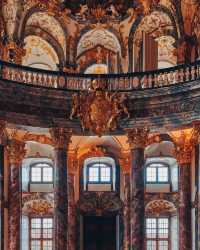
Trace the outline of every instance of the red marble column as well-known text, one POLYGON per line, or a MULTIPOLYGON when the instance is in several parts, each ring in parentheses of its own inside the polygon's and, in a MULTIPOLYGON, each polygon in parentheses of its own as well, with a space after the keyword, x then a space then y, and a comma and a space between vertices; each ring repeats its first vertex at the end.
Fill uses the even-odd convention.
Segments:
POLYGON ((74 185, 74 174, 70 173, 72 174, 69 174, 68 179, 69 186, 68 191, 69 200, 68 209, 68 213, 70 224, 69 223, 68 234, 68 242, 69 250, 75 250, 76 248, 76 215, 75 202, 74 185))
POLYGON ((20 216, 21 210, 20 212, 21 206, 20 207, 21 202, 21 198, 20 177, 20 171, 21 163, 25 155, 25 143, 15 140, 11 140, 9 143, 7 148, 8 150, 10 168, 9 181, 9 186, 8 215, 9 243, 9 250, 20 250, 20 216))
POLYGON ((5 204, 4 199, 5 199, 4 195, 4 155, 5 147, 4 143, 5 127, 6 126, 5 122, 0 120, 0 228, 1 226, 0 235, 1 239, 0 244, 0 249, 3 250, 4 248, 4 202, 5 204))
POLYGON ((180 189, 180 194, 179 215, 179 249, 182 250, 191 250, 191 234, 192 236, 191 227, 191 196, 190 175, 190 164, 188 163, 183 163, 179 165, 180 169, 180 179, 179 184, 180 189))
POLYGON ((138 250, 144 250, 144 219, 145 215, 144 200, 144 172, 143 168, 144 164, 144 150, 146 139, 148 134, 148 130, 143 128, 139 129, 135 129, 128 131, 128 138, 131 151, 131 195, 130 199, 131 213, 131 249, 138 250))
POLYGON ((54 196, 54 234, 54 250, 68 250, 68 241, 67 237, 68 233, 68 184, 67 161, 67 150, 70 140, 71 134, 68 129, 58 128, 54 128, 50 130, 55 147, 55 163, 54 196))
POLYGON ((192 145, 193 145, 190 140, 188 140, 185 134, 184 135, 183 133, 177 142, 175 154, 179 167, 179 193, 180 197, 179 208, 179 249, 182 250, 191 250, 192 245, 191 218, 191 167, 192 145))
POLYGON ((130 248, 130 176, 127 172, 125 175, 125 188, 124 194, 125 192, 124 207, 124 250, 129 250, 130 248))

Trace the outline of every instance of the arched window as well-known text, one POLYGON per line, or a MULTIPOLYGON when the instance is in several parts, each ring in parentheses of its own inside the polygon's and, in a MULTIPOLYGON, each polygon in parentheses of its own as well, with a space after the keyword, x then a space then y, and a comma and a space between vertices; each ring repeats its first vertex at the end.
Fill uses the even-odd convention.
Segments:
POLYGON ((169 167, 170 166, 159 163, 152 163, 146 166, 146 182, 149 183, 168 183, 169 181, 169 167))
POLYGON ((99 184, 106 183, 111 183, 112 179, 112 170, 111 166, 105 163, 95 163, 88 166, 88 170, 87 179, 88 183, 101 183, 99 184))
POLYGON ((46 163, 38 163, 31 166, 31 177, 30 179, 31 183, 53 183, 53 167, 50 165, 46 163))
POLYGON ((116 181, 116 168, 114 159, 113 159, 109 157, 93 157, 85 160, 83 170, 84 179, 83 177, 84 183, 84 190, 91 191, 115 191, 116 181))

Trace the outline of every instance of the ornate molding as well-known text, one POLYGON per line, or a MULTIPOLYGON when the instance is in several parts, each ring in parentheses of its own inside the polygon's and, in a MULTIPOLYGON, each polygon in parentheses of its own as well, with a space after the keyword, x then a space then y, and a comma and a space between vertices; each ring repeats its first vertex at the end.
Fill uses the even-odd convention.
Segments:
POLYGON ((13 140, 10 140, 7 146, 7 150, 8 150, 10 164, 12 164, 18 166, 20 165, 25 156, 26 152, 25 147, 25 143, 17 140, 15 139, 11 139, 13 140))
POLYGON ((69 144, 71 141, 72 131, 66 128, 58 128, 54 127, 56 128, 51 128, 49 131, 52 138, 53 144, 55 148, 60 149, 67 149, 69 144))
POLYGON ((148 137, 149 131, 149 129, 145 127, 143 128, 139 128, 129 129, 127 130, 128 142, 131 149, 142 148, 144 148, 146 145, 148 137))

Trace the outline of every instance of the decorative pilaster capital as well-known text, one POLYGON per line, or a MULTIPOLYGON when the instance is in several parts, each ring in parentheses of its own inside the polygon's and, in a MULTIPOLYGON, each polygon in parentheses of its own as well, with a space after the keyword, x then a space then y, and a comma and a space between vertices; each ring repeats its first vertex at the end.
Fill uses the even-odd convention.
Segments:
POLYGON ((52 138, 53 143, 55 148, 58 149, 67 149, 69 144, 71 141, 71 139, 72 131, 66 128, 51 128, 49 131, 52 138))
POLYGON ((128 142, 131 149, 141 148, 145 148, 147 142, 149 131, 149 129, 145 127, 143 128, 139 128, 129 129, 127 130, 128 142))
POLYGON ((13 140, 10 140, 7 146, 8 153, 9 155, 8 154, 10 164, 13 164, 17 166, 20 166, 22 161, 24 158, 26 154, 25 145, 25 143, 17 140, 15 139, 11 139, 13 140))

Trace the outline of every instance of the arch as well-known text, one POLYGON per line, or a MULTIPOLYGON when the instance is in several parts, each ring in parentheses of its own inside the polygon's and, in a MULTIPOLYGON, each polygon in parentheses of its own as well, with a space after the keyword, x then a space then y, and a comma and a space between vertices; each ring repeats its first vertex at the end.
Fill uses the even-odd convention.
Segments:
POLYGON ((77 44, 77 57, 78 57, 85 52, 97 46, 98 45, 105 47, 105 48, 121 55, 121 46, 119 41, 117 37, 110 31, 103 28, 98 28, 100 29, 96 29, 90 30, 84 33, 80 38, 80 39, 77 44))
POLYGON ((64 66, 65 60, 65 55, 63 49, 56 39, 50 34, 44 30, 39 27, 32 26, 28 26, 25 31, 24 40, 29 36, 38 36, 38 37, 43 39, 44 40, 49 44, 52 46, 56 53, 58 57, 59 62, 59 66, 62 68, 64 66))
MULTIPOLYGON (((147 22, 147 19, 151 17, 153 13, 161 13, 163 16, 163 14, 168 18, 168 22, 170 22, 171 26, 171 30, 167 30, 162 33, 162 35, 169 35, 175 38, 176 42, 178 39, 178 32, 175 18, 174 17, 170 10, 166 7, 161 5, 158 5, 153 7, 150 14, 145 16, 142 14, 138 15, 135 21, 132 26, 129 34, 128 43, 129 61, 129 71, 132 71, 133 69, 133 65, 132 61, 133 55, 133 45, 136 35, 137 32, 140 27, 142 31, 141 25, 142 26, 144 23, 146 19, 147 22)), ((153 32, 157 31, 153 29, 152 29, 153 32)))
MULTIPOLYGON (((63 49, 65 55, 66 55, 67 43, 67 37, 69 32, 68 31, 65 24, 64 23, 59 17, 59 15, 50 16, 47 11, 48 10, 45 10, 43 5, 36 4, 27 11, 23 15, 21 23, 20 23, 17 35, 19 41, 23 41, 25 37, 25 31, 27 27, 28 26, 32 25, 32 26, 36 26, 42 28, 43 28, 44 25, 50 25, 50 32, 47 32, 52 35, 54 34, 55 35, 55 31, 59 29, 58 35, 59 34, 63 34, 61 38, 61 35, 57 41, 59 43, 63 49), (36 25, 33 25, 33 20, 33 19, 36 15, 35 21, 36 19, 36 25), (44 19, 43 17, 41 22, 41 17, 42 15, 46 17, 44 19), (54 28, 52 29, 52 23, 56 28, 57 29, 54 28), (62 37, 62 41, 61 43, 61 39, 62 37), (53 32, 53 34, 52 34, 52 30, 53 32), (39 14, 39 19, 38 17, 39 14), (48 21, 50 20, 51 22, 48 21)), ((56 40, 57 35, 54 37, 56 40)), ((47 30, 49 29, 44 29, 47 30)))

